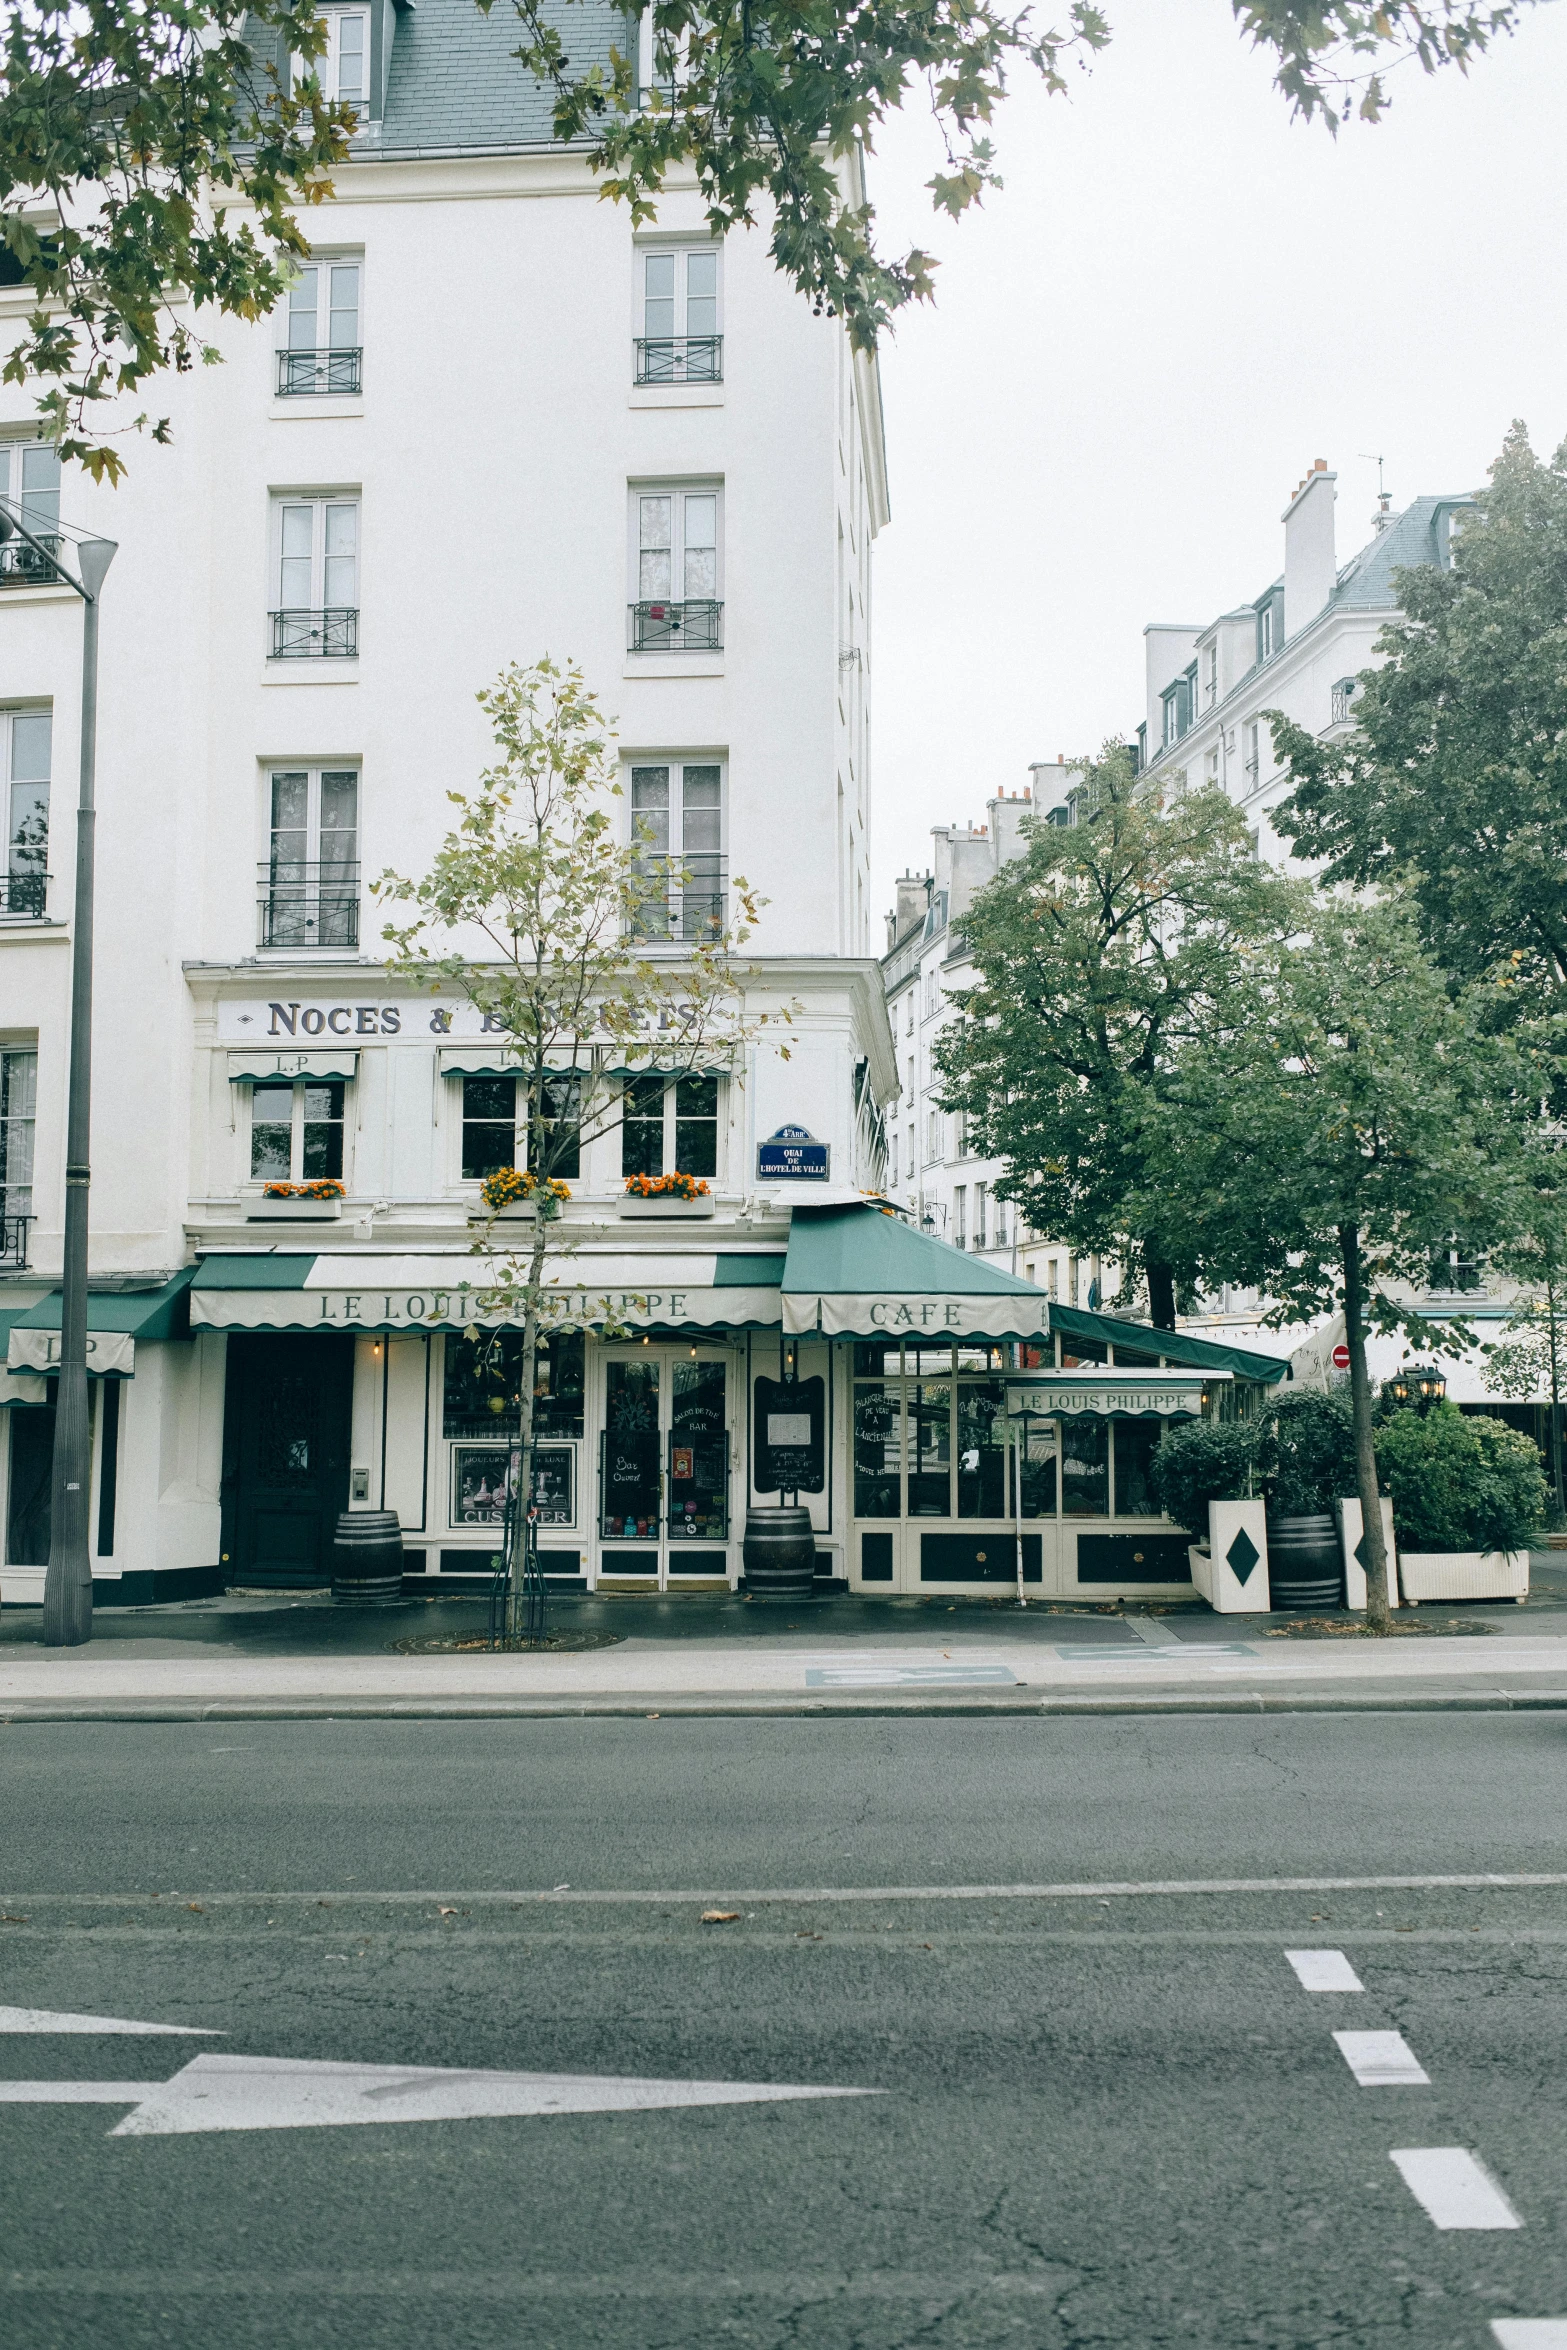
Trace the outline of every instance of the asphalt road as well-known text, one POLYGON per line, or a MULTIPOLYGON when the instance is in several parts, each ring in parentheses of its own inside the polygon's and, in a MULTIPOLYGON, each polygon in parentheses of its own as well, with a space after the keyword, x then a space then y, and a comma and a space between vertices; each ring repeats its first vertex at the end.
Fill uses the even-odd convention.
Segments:
POLYGON ((66 1726, 0 1732, 0 2005, 215 2029, 223 2040, 0 2028, 0 2342, 37 2346, 617 2350, 960 2350, 972 2345, 1430 2345, 1455 2350, 1559 2350, 1513 2324, 1567 2316, 1567 1886, 1392 1885, 1391 1878, 1567 1873, 1567 1715, 1089 1721, 695 1721, 66 1726), (111 2135, 159 2106, 133 2092, 224 2057, 879 2091, 876 2096, 300 2127, 194 2128, 111 2135), (1336 1951, 1363 1989, 1308 1990, 1286 1951, 1336 1951), (1334 2032, 1401 2035, 1353 2054, 1360 2071, 1423 2069, 1426 2082, 1362 2086, 1334 2032), (1290 1877, 1319 1880, 1301 1890, 1120 1891, 1109 1888, 1290 1877), (118 2103, 59 2103, 48 2092, 88 2083, 125 2084, 118 2103))

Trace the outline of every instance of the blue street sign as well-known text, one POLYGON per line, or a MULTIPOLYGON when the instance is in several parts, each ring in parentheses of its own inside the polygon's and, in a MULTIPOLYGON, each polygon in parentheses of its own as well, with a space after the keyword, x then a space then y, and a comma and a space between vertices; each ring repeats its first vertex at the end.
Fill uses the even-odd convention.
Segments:
POLYGON ((796 1125, 785 1125, 759 1144, 757 1150, 757 1180, 795 1180, 828 1181, 830 1172, 830 1146, 816 1140, 807 1129, 796 1125))

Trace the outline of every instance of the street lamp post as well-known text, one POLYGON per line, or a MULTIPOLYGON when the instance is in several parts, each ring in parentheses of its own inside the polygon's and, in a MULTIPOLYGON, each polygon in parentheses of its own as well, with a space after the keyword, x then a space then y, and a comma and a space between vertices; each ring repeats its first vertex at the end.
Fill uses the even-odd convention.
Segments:
POLYGON ((92 537, 77 543, 78 576, 73 576, 18 518, 0 506, 0 544, 14 535, 23 539, 43 562, 42 578, 59 577, 84 603, 79 785, 73 935, 61 1336, 52 1473, 50 1554, 45 1579, 43 1626, 46 1645, 77 1645, 91 1638, 92 1580, 88 1547, 90 1442, 86 1356, 88 1261, 98 599, 118 543, 92 537))

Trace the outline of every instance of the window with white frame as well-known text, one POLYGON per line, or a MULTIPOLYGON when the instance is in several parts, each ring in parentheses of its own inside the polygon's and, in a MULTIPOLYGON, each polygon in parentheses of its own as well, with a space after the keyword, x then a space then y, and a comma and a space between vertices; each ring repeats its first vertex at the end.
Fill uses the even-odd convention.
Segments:
POLYGON ((322 10, 327 37, 325 52, 308 62, 296 58, 294 74, 296 81, 308 72, 317 78, 325 99, 355 107, 362 117, 367 106, 369 89, 370 19, 368 8, 347 7, 322 10))
POLYGON ((25 1229, 19 1234, 12 1229, 12 1219, 32 1216, 37 1057, 35 1048, 0 1050, 0 1261, 25 1263, 25 1229))
POLYGON ((1279 599, 1275 593, 1257 607, 1257 660, 1264 663, 1271 658, 1277 648, 1279 633, 1279 599))
POLYGON ((356 257, 320 256, 303 265, 276 315, 280 331, 277 390, 280 396, 315 394, 357 394, 362 390, 361 261, 356 257))
POLYGON ((953 1243, 959 1250, 967 1247, 967 1186, 956 1186, 953 1193, 953 1243))
POLYGON ((269 948, 355 948, 358 944, 359 882, 358 842, 359 774, 356 767, 276 767, 269 772, 269 852, 258 873, 260 917, 259 945, 269 948))
POLYGON ((1217 699, 1218 665, 1218 649, 1216 641, 1205 649, 1205 700, 1210 707, 1217 699))
POLYGON ((41 545, 42 552, 17 535, 0 544, 0 587, 50 584, 59 577, 50 558, 59 547, 60 458, 54 444, 39 441, 0 441, 0 496, 8 510, 41 545))
POLYGON ((359 499, 351 494, 307 497, 278 496, 273 500, 276 600, 272 615, 271 653, 274 658, 353 658, 358 652, 359 586, 359 499))
POLYGON ((638 932, 649 939, 695 940, 714 937, 724 929, 726 916, 726 863, 724 853, 724 771, 722 762, 705 759, 633 763, 630 772, 630 814, 640 867, 651 890, 641 909, 638 932))
POLYGON ((628 644, 632 651, 698 651, 723 649, 722 564, 721 560, 722 486, 710 483, 697 486, 653 484, 636 487, 631 494, 632 590, 628 644))
POLYGON ((927 1113, 927 1162, 939 1161, 941 1154, 941 1112, 933 1109, 927 1113))
POLYGON ((1253 719, 1245 724, 1243 731, 1245 773, 1249 784, 1255 784, 1258 780, 1260 772, 1260 723, 1253 719))
POLYGON ((656 1177, 675 1172, 709 1180, 719 1175, 719 1078, 712 1074, 670 1075, 664 1071, 629 1074, 624 1080, 621 1156, 622 1175, 656 1177))
POLYGON ((895 1129, 888 1134, 888 1154, 887 1181, 889 1188, 896 1186, 899 1180, 898 1167, 898 1137, 895 1129))
POLYGON ((911 1184, 915 1181, 917 1162, 916 1139, 916 1125, 911 1121, 907 1127, 906 1140, 907 1181, 911 1184))
POLYGON ((344 1081, 304 1079, 291 1082, 256 1084, 251 1090, 251 1174, 252 1180, 300 1182, 341 1179, 344 1171, 344 1114, 346 1085, 344 1081))
POLYGON ((5 783, 6 869, 0 881, 0 913, 41 919, 46 913, 52 729, 52 714, 37 710, 0 712, 0 767, 5 783))
POLYGON ((723 374, 719 303, 719 247, 713 243, 692 247, 657 246, 638 248, 639 310, 635 378, 638 384, 721 382, 723 374))
MULTIPOLYGON (((462 1077, 462 1179, 479 1180, 504 1169, 525 1167, 529 1164, 530 1128, 527 1091, 515 1074, 500 1072, 474 1072, 462 1077)), ((572 1071, 545 1074, 546 1174, 549 1179, 576 1180, 580 1173, 581 1078, 572 1071)))
POLYGON ((1220 763, 1220 755, 1217 746, 1209 749, 1205 755, 1205 781, 1209 787, 1217 786, 1219 781, 1220 763))
POLYGON ((987 1185, 983 1182, 977 1182, 974 1187, 973 1218, 974 1247, 978 1250, 987 1248, 987 1185))

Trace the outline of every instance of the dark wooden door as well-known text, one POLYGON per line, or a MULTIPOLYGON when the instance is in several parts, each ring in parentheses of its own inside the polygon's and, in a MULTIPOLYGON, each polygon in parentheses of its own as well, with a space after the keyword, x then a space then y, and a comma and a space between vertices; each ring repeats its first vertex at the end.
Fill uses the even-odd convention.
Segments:
POLYGON ((233 1335, 229 1340, 225 1423, 224 1544, 230 1584, 315 1586, 329 1579, 336 1516, 347 1507, 353 1340, 345 1336, 233 1335))

